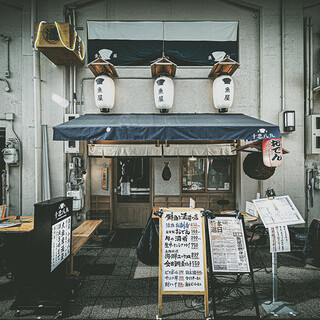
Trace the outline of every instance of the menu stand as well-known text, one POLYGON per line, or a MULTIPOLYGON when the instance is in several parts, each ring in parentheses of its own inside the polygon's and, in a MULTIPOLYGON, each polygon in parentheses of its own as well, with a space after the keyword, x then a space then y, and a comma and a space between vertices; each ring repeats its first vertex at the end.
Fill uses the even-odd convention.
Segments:
MULTIPOLYGON (((162 299, 163 295, 203 295, 205 304, 205 319, 209 320, 213 319, 209 316, 208 293, 207 269, 206 262, 206 250, 203 250, 204 281, 204 291, 163 291, 162 284, 162 244, 163 240, 162 238, 163 234, 162 221, 162 216, 164 212, 162 210, 154 212, 154 214, 160 217, 159 226, 159 275, 158 309, 158 313, 156 316, 156 320, 162 320, 162 299)), ((202 243, 204 249, 206 241, 205 238, 205 233, 204 218, 201 214, 202 224, 201 230, 202 236, 202 243)), ((191 210, 189 208, 186 210, 191 210)), ((183 208, 181 209, 185 209, 187 208, 183 208)))
POLYGON ((253 301, 256 313, 257 318, 260 319, 260 314, 257 296, 256 291, 251 262, 250 258, 248 254, 248 250, 246 250, 249 267, 249 272, 242 272, 239 270, 236 272, 227 272, 219 273, 213 271, 213 265, 210 244, 210 233, 208 219, 213 219, 221 217, 224 218, 229 217, 233 217, 237 219, 240 219, 245 243, 246 249, 248 249, 248 245, 244 226, 244 222, 243 217, 239 211, 237 214, 215 214, 210 210, 206 210, 202 212, 205 217, 206 224, 207 244, 208 242, 207 248, 210 248, 207 252, 209 259, 209 272, 211 300, 211 304, 213 313, 213 319, 217 319, 216 310, 216 306, 213 282, 214 276, 219 274, 236 275, 245 274, 249 274, 251 280, 252 288, 253 301))
POLYGON ((299 313, 290 307, 291 303, 284 301, 278 301, 278 283, 277 262, 277 254, 276 252, 272 252, 272 279, 273 285, 272 296, 272 300, 270 301, 266 301, 262 303, 262 306, 267 313, 274 315, 278 315, 283 314, 295 316, 299 313))

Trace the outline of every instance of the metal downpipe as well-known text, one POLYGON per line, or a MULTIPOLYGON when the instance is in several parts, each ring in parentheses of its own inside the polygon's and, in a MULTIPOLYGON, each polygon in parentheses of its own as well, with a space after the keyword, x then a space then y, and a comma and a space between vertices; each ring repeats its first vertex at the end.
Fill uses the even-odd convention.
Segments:
POLYGON ((33 100, 34 110, 35 146, 35 184, 35 202, 39 202, 42 198, 41 177, 41 154, 42 150, 41 135, 41 89, 40 66, 40 54, 34 47, 34 24, 36 20, 37 13, 36 0, 31 0, 31 38, 33 54, 33 100))
POLYGON ((22 213, 22 168, 23 158, 22 147, 21 142, 16 133, 14 130, 13 124, 13 120, 11 120, 11 129, 14 135, 18 142, 19 154, 20 159, 19 160, 19 171, 18 184, 19 202, 18 213, 21 217, 22 213))
POLYGON ((285 71, 284 52, 284 48, 285 42, 284 40, 285 36, 284 34, 285 30, 284 28, 285 24, 284 9, 284 0, 282 0, 281 3, 281 111, 284 111, 285 109, 285 79, 284 75, 285 71))
POLYGON ((314 113, 313 112, 313 30, 312 19, 310 16, 309 21, 309 69, 310 67, 309 74, 309 102, 310 114, 314 113))

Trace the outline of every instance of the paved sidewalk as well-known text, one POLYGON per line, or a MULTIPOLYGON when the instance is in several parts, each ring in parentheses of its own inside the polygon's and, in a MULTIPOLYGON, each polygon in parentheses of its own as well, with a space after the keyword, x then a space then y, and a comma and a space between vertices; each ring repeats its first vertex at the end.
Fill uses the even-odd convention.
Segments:
MULTIPOLYGON (((158 268, 147 266, 137 260, 135 253, 135 248, 137 237, 131 237, 128 230, 128 237, 117 245, 114 240, 111 244, 89 242, 77 255, 75 261, 75 269, 82 271, 82 284, 74 296, 74 301, 70 303, 64 315, 66 319, 156 319, 157 307, 158 268)), ((279 296, 283 295, 287 301, 292 302, 295 310, 299 312, 297 319, 320 319, 320 269, 312 266, 306 265, 298 251, 287 254, 279 254, 279 296)), ((232 290, 229 296, 216 302, 218 315, 229 316, 243 316, 243 320, 255 314, 250 293, 250 280, 248 276, 243 276, 237 290, 232 290)), ((165 296, 163 303, 163 319, 204 319, 204 314, 192 308, 197 302, 195 297, 185 296, 165 296)), ((271 257, 267 249, 261 249, 254 263, 254 275, 258 296, 261 300, 270 298, 272 290, 271 257), (264 265, 267 269, 258 269, 264 265)), ((16 319, 10 307, 14 300, 14 290, 10 281, 5 277, 0 277, 0 319, 16 319)), ((218 286, 222 285, 220 293, 226 290, 226 285, 234 283, 234 277, 219 278, 218 286)), ((20 319, 38 319, 29 311, 23 311, 20 319)), ((276 317, 269 315, 260 307, 261 316, 268 319, 276 317)), ((53 319, 49 316, 41 316, 41 319, 53 319)), ((280 319, 289 317, 278 316, 280 319)))

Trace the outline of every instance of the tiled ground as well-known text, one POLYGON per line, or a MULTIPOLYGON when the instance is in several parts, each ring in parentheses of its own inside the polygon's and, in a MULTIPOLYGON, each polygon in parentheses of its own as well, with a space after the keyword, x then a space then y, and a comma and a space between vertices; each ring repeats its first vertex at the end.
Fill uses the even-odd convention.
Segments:
MULTIPOLYGON (((105 242, 97 243, 90 243, 77 254, 75 262, 75 268, 83 271, 83 279, 64 315, 68 319, 155 319, 157 312, 157 282, 158 268, 147 266, 137 260, 134 249, 137 239, 121 239, 118 244, 115 240, 107 246, 105 242), (106 269, 113 271, 109 274, 103 274, 106 269)), ((305 264, 301 254, 295 252, 288 254, 282 254, 278 255, 279 265, 279 295, 285 296, 285 300, 292 302, 299 315, 295 318, 302 319, 311 318, 320 319, 320 269, 309 265, 305 264)), ((215 287, 221 286, 220 293, 233 287, 227 298, 220 300, 216 303, 218 315, 229 317, 234 316, 243 316, 243 320, 250 316, 254 316, 255 312, 250 294, 250 280, 248 276, 243 276, 237 290, 233 288, 234 277, 220 278, 215 287), (228 288, 226 285, 231 284, 228 288)), ((189 296, 165 296, 163 303, 163 319, 204 319, 204 314, 194 309, 197 299, 189 296)), ((270 298, 272 287, 272 277, 270 273, 271 257, 267 249, 260 249, 260 258, 257 254, 254 263, 254 276, 258 297, 262 299, 270 298), (258 269, 265 264, 266 269, 258 269)), ((16 319, 13 311, 9 309, 14 299, 14 290, 10 281, 5 277, 0 277, 0 319, 16 319)), ((21 319, 40 319, 29 311, 22 311, 21 319)), ((270 319, 275 317, 267 314, 260 305, 261 317, 270 319)), ((52 319, 52 316, 41 316, 41 319, 52 319)), ((291 316, 280 316, 277 318, 287 318, 291 316)))

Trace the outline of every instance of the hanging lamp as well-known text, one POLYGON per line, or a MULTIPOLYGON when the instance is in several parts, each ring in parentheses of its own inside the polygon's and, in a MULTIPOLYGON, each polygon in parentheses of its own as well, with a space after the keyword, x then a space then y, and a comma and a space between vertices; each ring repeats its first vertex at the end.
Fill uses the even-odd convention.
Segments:
POLYGON ((115 84, 113 78, 118 76, 117 72, 113 64, 100 57, 88 64, 89 68, 96 77, 94 81, 94 94, 96 106, 100 109, 101 112, 108 112, 114 107, 115 99, 115 84))

